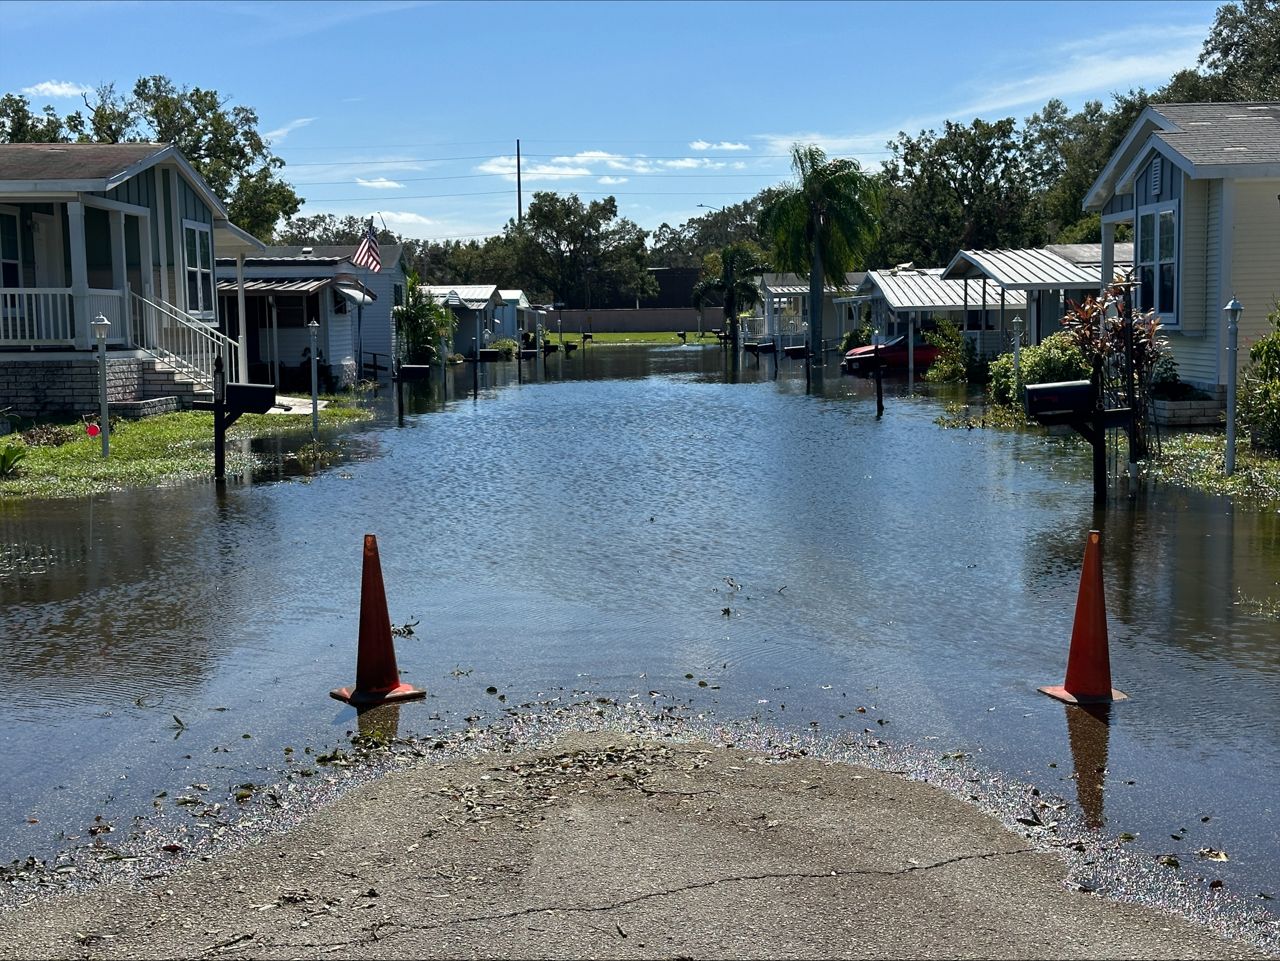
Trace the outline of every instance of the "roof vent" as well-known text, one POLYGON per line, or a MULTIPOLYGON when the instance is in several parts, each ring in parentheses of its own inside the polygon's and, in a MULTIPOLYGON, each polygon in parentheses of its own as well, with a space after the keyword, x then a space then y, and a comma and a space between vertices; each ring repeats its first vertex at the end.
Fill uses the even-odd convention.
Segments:
POLYGON ((1153 160, 1151 167, 1150 182, 1150 190, 1152 198, 1158 198, 1161 192, 1162 180, 1162 159, 1158 157, 1153 160))

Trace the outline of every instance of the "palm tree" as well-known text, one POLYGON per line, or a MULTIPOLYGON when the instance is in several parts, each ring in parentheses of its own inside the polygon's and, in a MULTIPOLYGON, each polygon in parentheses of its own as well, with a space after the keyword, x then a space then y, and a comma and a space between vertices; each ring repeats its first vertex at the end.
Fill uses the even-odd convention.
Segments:
POLYGON ((702 277, 693 287, 693 306, 701 311, 708 294, 717 293, 723 297, 723 311, 726 329, 730 332, 732 356, 736 362, 739 349, 739 312, 753 307, 761 300, 755 277, 769 269, 763 254, 755 245, 744 242, 735 242, 704 258, 702 277))
POLYGON ((828 159, 821 147, 796 143, 792 149, 792 163, 798 181, 787 186, 761 213, 761 232, 772 243, 775 269, 810 274, 810 309, 809 348, 814 363, 821 360, 825 276, 835 276, 842 285, 846 274, 868 255, 876 239, 879 225, 880 195, 876 178, 864 172, 854 159, 828 159))

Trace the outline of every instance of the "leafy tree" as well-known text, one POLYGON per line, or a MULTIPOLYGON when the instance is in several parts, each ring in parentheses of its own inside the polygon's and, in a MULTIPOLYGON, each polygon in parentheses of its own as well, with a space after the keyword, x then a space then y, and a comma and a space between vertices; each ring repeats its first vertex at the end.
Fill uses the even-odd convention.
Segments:
POLYGON ((656 267, 699 267, 706 256, 732 243, 749 242, 762 247, 765 242, 759 230, 759 219, 762 208, 778 193, 777 188, 769 187, 747 200, 690 219, 677 228, 664 223, 653 233, 650 249, 650 264, 656 267))
POLYGON ((761 230, 772 246, 775 266, 781 270, 810 274, 810 351, 815 360, 821 357, 825 276, 843 278, 868 256, 875 243, 879 228, 880 196, 876 180, 863 172, 856 160, 840 158, 828 159, 824 151, 816 145, 793 145, 792 162, 797 180, 784 188, 764 207, 761 216, 761 230))
POLYGON ((397 326, 400 363, 428 364, 436 360, 438 345, 451 337, 456 326, 456 317, 447 307, 434 301, 425 291, 416 272, 412 271, 407 272, 404 304, 393 308, 393 313, 397 326))
POLYGON ((1233 100, 1280 100, 1280 2, 1276 0, 1243 0, 1224 4, 1217 11, 1214 23, 1205 41, 1198 62, 1211 80, 1221 84, 1220 96, 1212 99, 1233 100))
POLYGON ((886 221, 895 232, 885 251, 891 262, 913 262, 924 265, 946 264, 957 250, 1038 245, 1044 238, 1036 205, 1032 202, 1035 191, 1022 138, 1018 136, 1013 117, 991 122, 978 119, 967 125, 946 121, 942 133, 923 131, 915 138, 903 133, 888 145, 892 155, 885 168, 887 184, 886 221))
POLYGON ((760 247, 747 242, 729 244, 704 260, 702 276, 693 289, 693 306, 701 310, 709 294, 716 293, 722 299, 725 328, 730 332, 733 359, 737 360, 739 347, 739 314, 760 302, 760 291, 755 278, 769 268, 760 247))
POLYGON ((113 84, 101 84, 92 98, 84 97, 86 112, 77 111, 61 119, 52 106, 45 106, 42 117, 31 112, 27 98, 10 93, 0 99, 0 141, 14 143, 78 141, 112 143, 142 140, 174 144, 226 205, 233 222, 261 239, 269 240, 280 219, 294 215, 303 201, 278 173, 285 163, 274 155, 259 132, 257 112, 243 105, 232 106, 217 91, 177 86, 169 78, 157 75, 138 79, 129 97, 117 93, 113 84))
POLYGON ((49 143, 64 142, 67 138, 65 125, 52 106, 46 106, 41 114, 32 113, 30 102, 25 96, 9 93, 0 98, 0 143, 49 143))
POLYGON ((521 224, 508 223, 505 234, 514 252, 514 273, 526 288, 546 299, 590 308, 593 293, 598 304, 608 297, 649 295, 657 291, 657 283, 647 269, 646 232, 627 218, 619 218, 616 201, 612 196, 585 204, 575 195, 562 195, 545 191, 535 193, 521 224))
MULTIPOLYGON (((367 218, 350 215, 340 218, 330 213, 287 219, 276 232, 274 243, 287 246, 345 246, 358 244, 364 238, 368 224, 367 218)), ((385 228, 377 231, 379 242, 386 244, 402 242, 399 236, 385 228)))

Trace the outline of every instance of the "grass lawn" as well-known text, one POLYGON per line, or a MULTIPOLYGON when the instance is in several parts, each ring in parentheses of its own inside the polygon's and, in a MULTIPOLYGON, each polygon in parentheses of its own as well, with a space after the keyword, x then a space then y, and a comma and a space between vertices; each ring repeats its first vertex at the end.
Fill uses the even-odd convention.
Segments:
MULTIPOLYGON (((591 343, 599 345, 677 345, 681 343, 675 331, 668 332, 651 332, 593 333, 591 343)), ((565 331, 564 336, 565 343, 571 342, 581 345, 581 333, 565 331)), ((714 336, 710 332, 711 327, 705 327, 702 343, 714 345, 718 343, 714 336)), ((696 328, 686 331, 689 345, 699 343, 696 328)), ((553 332, 547 336, 552 343, 559 343, 559 336, 553 332)))
MULTIPOLYGON (((101 438, 89 438, 80 424, 42 425, 33 431, 0 437, 0 450, 17 445, 27 451, 11 477, 0 478, 0 499, 15 497, 80 497, 126 487, 162 485, 166 482, 213 477, 213 419, 211 413, 190 411, 112 423, 109 458, 101 458, 101 438)), ((243 415, 228 432, 228 440, 283 434, 307 434, 311 426, 309 404, 305 415, 243 415)), ((337 397, 318 413, 322 427, 371 418, 371 413, 345 397, 337 397)), ((240 473, 254 466, 254 458, 228 446, 227 473, 240 473)))

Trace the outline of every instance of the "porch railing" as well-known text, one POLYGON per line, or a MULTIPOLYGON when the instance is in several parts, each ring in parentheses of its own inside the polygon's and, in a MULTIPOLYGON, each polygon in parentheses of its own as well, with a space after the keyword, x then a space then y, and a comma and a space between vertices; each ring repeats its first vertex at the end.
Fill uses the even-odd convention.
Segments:
MULTIPOLYGON (((0 349, 51 347, 92 347, 92 339, 76 320, 76 300, 71 289, 64 288, 24 288, 20 289, 0 289, 0 349)), ((112 323, 110 342, 128 343, 131 338, 123 307, 122 291, 108 289, 90 289, 85 300, 86 322, 101 314, 112 323)))
POLYGON ((133 345, 145 350, 163 364, 188 377, 206 389, 213 390, 214 363, 219 356, 223 357, 228 382, 239 382, 237 343, 216 330, 189 317, 173 306, 160 302, 154 302, 130 290, 129 297, 133 345))

